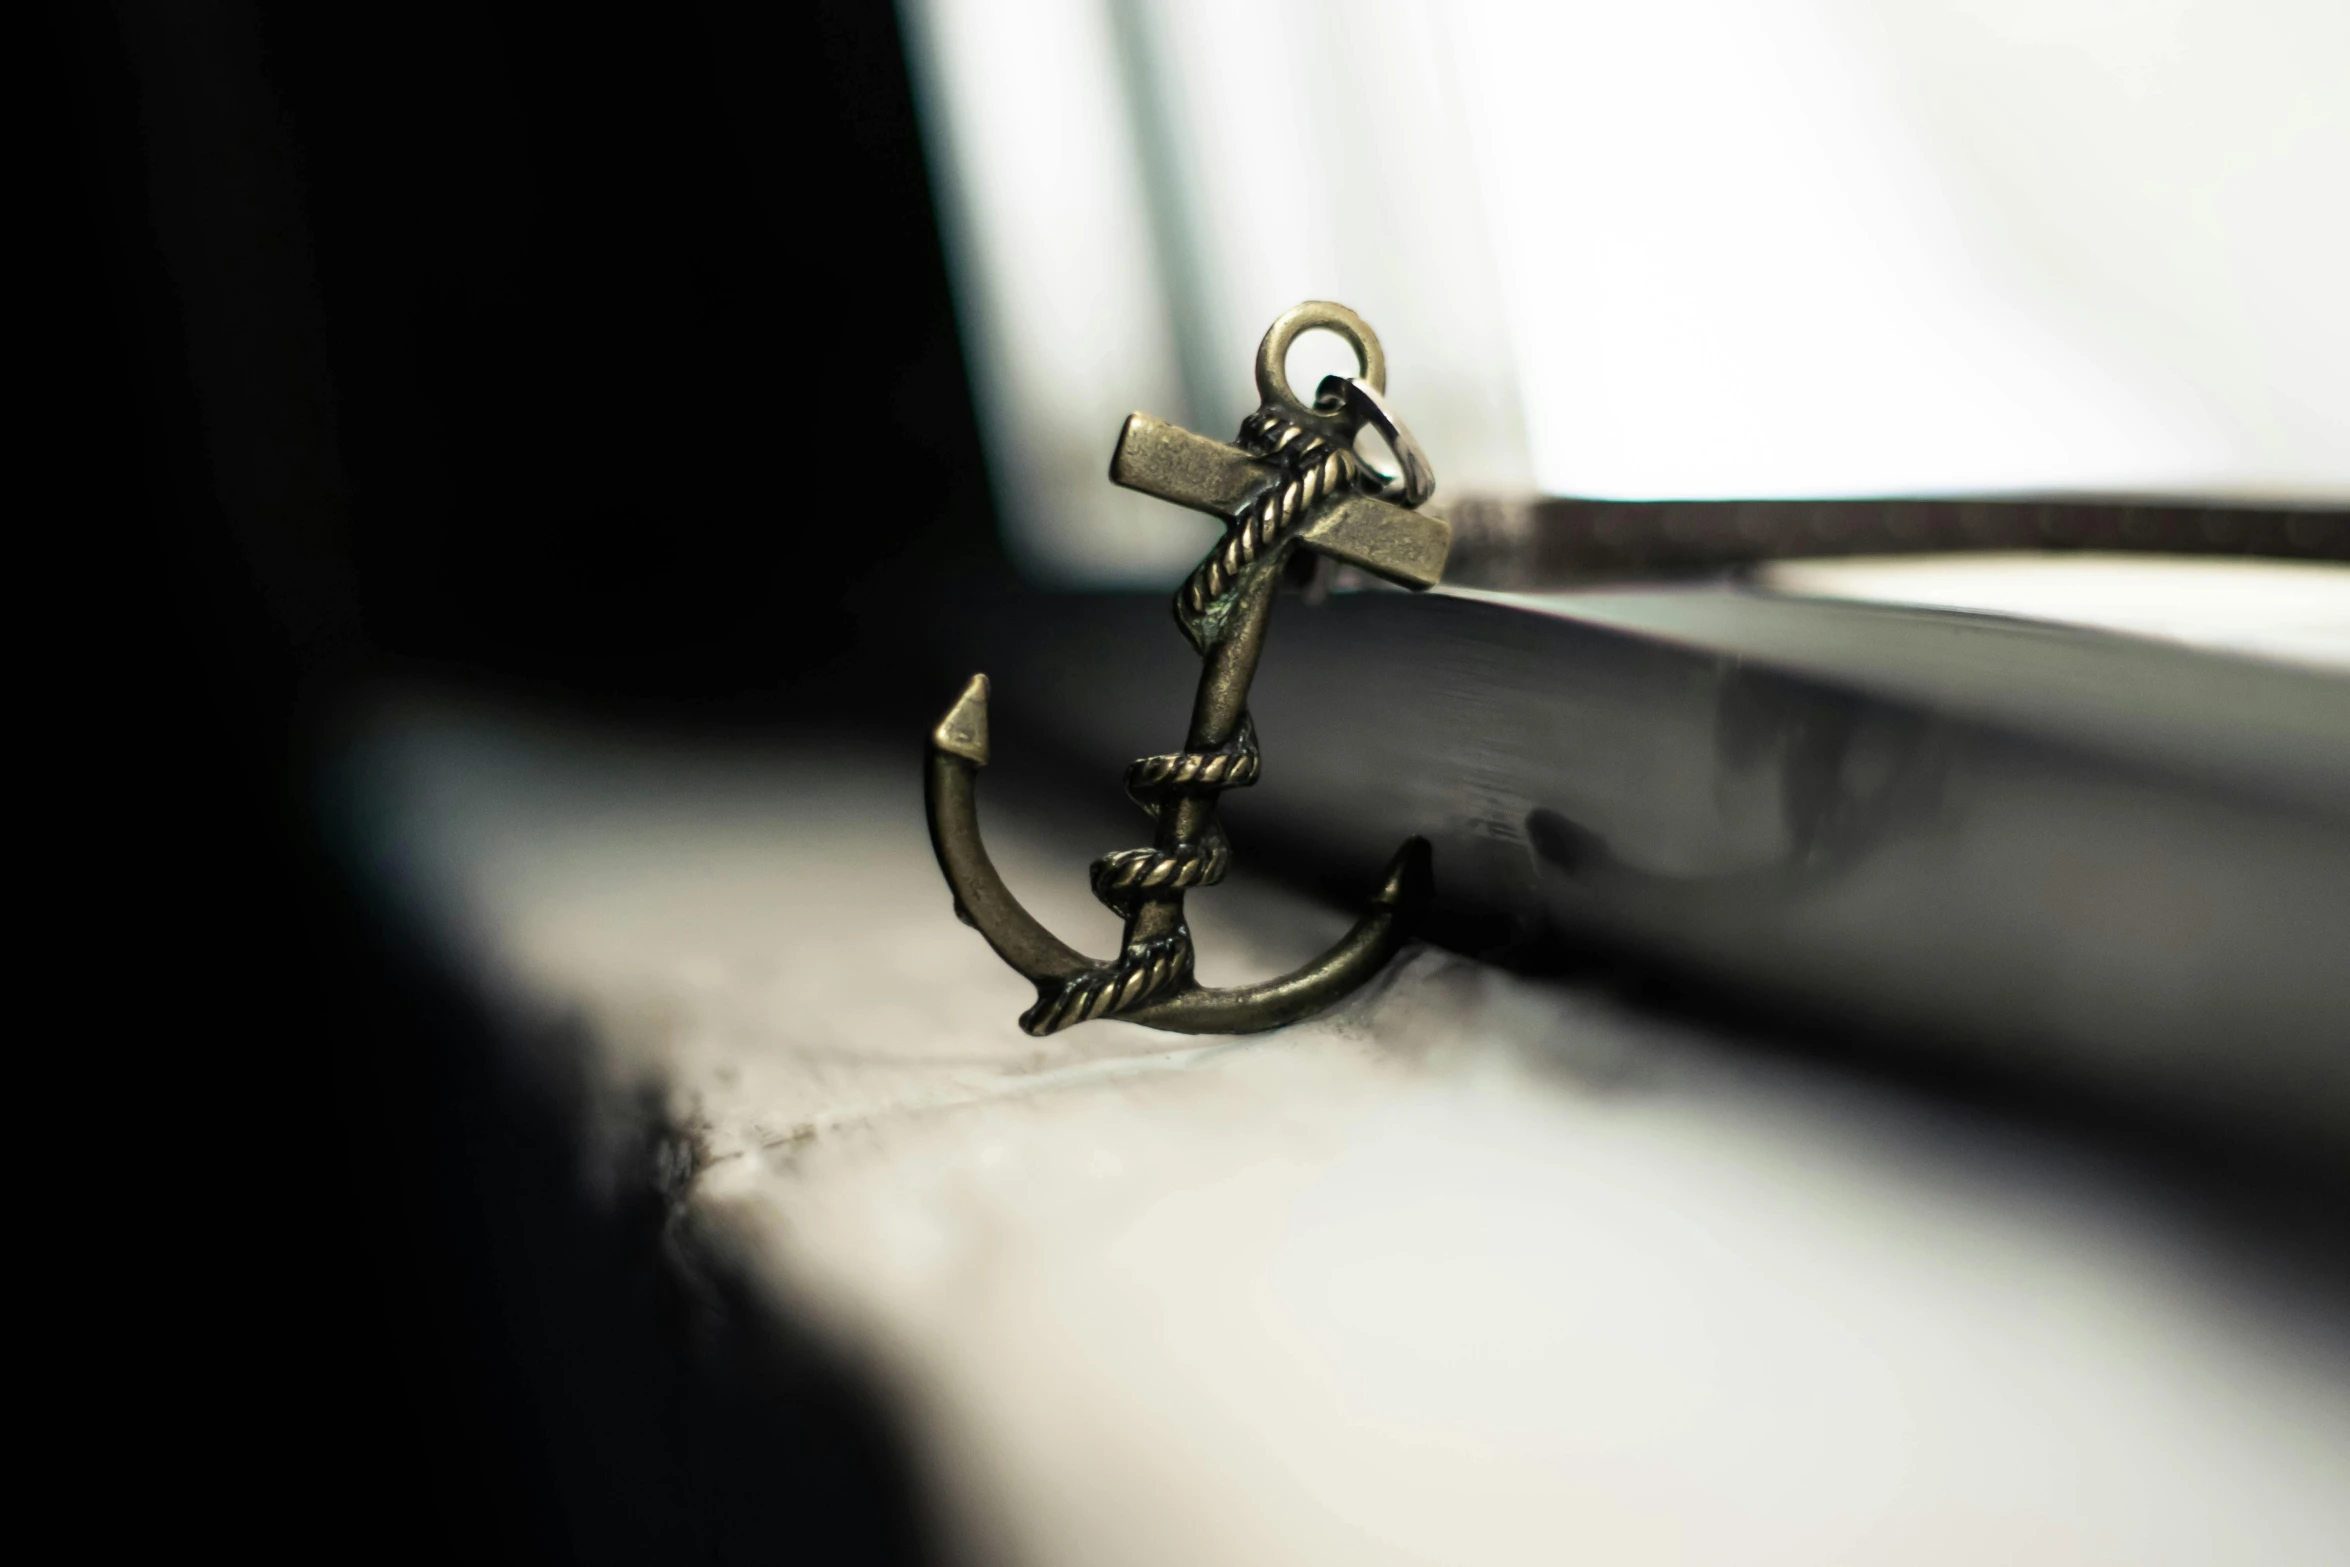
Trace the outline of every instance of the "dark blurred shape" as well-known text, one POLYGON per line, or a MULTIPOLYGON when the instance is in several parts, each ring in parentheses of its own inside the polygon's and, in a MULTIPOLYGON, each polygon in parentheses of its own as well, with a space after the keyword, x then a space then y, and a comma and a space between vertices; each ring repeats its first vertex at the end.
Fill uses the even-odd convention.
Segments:
MULTIPOLYGON (((2230 1145, 2339 1180, 2350 1167, 2350 1065, 2340 1048, 2350 982, 2339 959, 2350 924, 2350 687, 2329 672, 2027 621, 1798 599, 1700 584, 1499 601, 1362 592, 1283 609, 1250 699, 1254 721, 1285 744, 1229 814, 1236 848, 1349 899, 1395 837, 1420 833, 1433 844, 1437 883, 1425 934, 1453 950, 1557 973, 1625 965, 1753 1032, 1779 1019, 1872 1072, 1930 1069, 1943 1093, 1964 1076, 2014 1099, 2070 1100, 2066 1115, 2150 1127, 2208 1150, 2230 1145)), ((1067 595, 1042 623, 1019 604, 970 612, 964 663, 989 669, 1005 758, 1047 744, 1100 773, 1141 748, 1164 718, 1131 696, 1169 686, 1188 661, 1152 632, 1164 608, 1140 595, 1067 595)))
POLYGON ((428 3, 401 7, 129 4, 79 29, 107 144, 101 172, 159 438, 176 444, 173 499, 183 524, 214 511, 304 662, 348 661, 356 650, 550 683, 591 696, 734 698, 786 688, 834 701, 812 676, 859 672, 844 654, 901 586, 991 562, 993 533, 910 101, 891 19, 869 7, 708 5, 651 16, 615 8, 428 3))
POLYGON ((995 570, 994 531, 892 8, 886 6, 313 5, 131 0, 56 11, 61 241, 61 449, 47 466, 77 476, 60 581, 93 590, 57 661, 111 660, 70 714, 76 798, 56 831, 86 848, 58 904, 107 996, 102 1058, 158 1146, 178 1148, 180 1202, 138 1263, 191 1282, 121 1335, 151 1375, 139 1428, 156 1518, 266 1554, 496 1554, 505 1559, 919 1560, 927 1551, 905 1455, 872 1392, 794 1324, 743 1316, 738 1292, 663 1231, 653 1184, 600 1203, 577 1186, 579 1125, 488 1066, 483 1031, 513 1026, 453 976, 387 938, 317 850, 308 767, 346 694, 388 674, 532 690, 558 703, 769 724, 884 705, 907 673, 904 601, 935 583, 995 570))
POLYGON ((2256 504, 2116 497, 1984 497, 1960 498, 1855 498, 1822 500, 1622 501, 1561 497, 1523 499, 1463 498, 1449 508, 1455 540, 1446 580, 1458 586, 1527 590, 1616 578, 1669 577, 1788 559, 2025 550, 2162 553, 2350 562, 2350 508, 2335 504, 2256 504))

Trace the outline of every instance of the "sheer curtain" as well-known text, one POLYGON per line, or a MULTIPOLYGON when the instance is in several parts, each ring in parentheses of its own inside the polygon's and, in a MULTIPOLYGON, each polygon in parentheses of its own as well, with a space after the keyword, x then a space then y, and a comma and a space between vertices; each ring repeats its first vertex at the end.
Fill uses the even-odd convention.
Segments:
POLYGON ((1058 581, 1163 581, 1197 556, 1213 524, 1111 489, 1102 475, 1119 420, 1135 407, 1226 435, 1252 404, 1249 357, 1266 322, 1298 298, 1336 297, 1363 312, 1388 344, 1393 400, 1436 461, 1445 496, 1529 490, 1638 498, 2079 489, 2291 496, 2350 495, 2350 57, 2350 6, 2326 0, 1462 0, 904 0, 967 332, 1010 540, 1025 566, 1058 581))

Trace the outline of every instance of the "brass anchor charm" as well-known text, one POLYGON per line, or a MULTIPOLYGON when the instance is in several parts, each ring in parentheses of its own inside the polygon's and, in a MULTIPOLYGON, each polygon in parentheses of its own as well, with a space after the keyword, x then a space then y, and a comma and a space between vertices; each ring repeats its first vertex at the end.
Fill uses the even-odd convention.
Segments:
POLYGON ((1204 659, 1189 732, 1182 752, 1142 758, 1127 769, 1127 791, 1157 822, 1153 846, 1109 854, 1092 864, 1092 890, 1127 921, 1120 956, 1097 963, 1060 942, 1018 904, 988 858, 976 823, 976 774, 989 761, 986 676, 975 675, 930 736, 925 800, 932 841, 960 915, 1039 990, 1020 1026, 1037 1037, 1101 1016, 1186 1033, 1249 1033, 1277 1027, 1319 1010, 1368 980, 1401 945, 1427 896, 1431 872, 1427 842, 1410 838, 1393 857, 1372 908, 1331 950, 1291 974, 1258 985, 1212 990, 1196 984, 1183 894, 1222 879, 1230 853, 1215 812, 1219 791, 1255 782, 1260 762, 1245 699, 1263 646, 1275 587, 1292 552, 1302 546, 1418 590, 1438 583, 1451 540, 1449 524, 1417 512, 1435 483, 1424 456, 1384 406, 1385 362, 1377 337, 1350 309, 1311 301, 1280 316, 1260 343, 1255 374, 1264 405, 1246 420, 1233 447, 1135 413, 1126 421, 1110 469, 1112 481, 1223 518, 1228 531, 1177 593, 1176 622, 1204 659), (1360 375, 1326 378, 1312 407, 1299 403, 1286 380, 1285 357, 1299 333, 1319 327, 1341 336, 1356 350, 1360 375), (1354 438, 1367 422, 1387 440, 1401 471, 1389 479, 1356 458, 1354 438))

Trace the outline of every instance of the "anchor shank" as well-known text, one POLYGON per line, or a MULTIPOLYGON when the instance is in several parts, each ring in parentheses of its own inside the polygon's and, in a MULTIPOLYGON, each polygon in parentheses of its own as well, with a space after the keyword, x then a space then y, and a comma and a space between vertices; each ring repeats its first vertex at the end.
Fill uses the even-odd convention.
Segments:
MULTIPOLYGON (((1228 633, 1207 648, 1185 748, 1190 751, 1212 751, 1230 742, 1246 712, 1247 696, 1265 642, 1281 561, 1270 556, 1252 570, 1240 588, 1242 599, 1228 623, 1228 633)), ((1159 815, 1154 843, 1161 852, 1169 852, 1205 836, 1216 815, 1217 795, 1211 791, 1183 794, 1159 815)), ((1128 920, 1125 936, 1127 943, 1169 935, 1183 925, 1182 889, 1140 902, 1128 920)))
POLYGON ((1227 623, 1227 633, 1207 648, 1185 747, 1193 751, 1213 750, 1230 742, 1246 710, 1247 696, 1265 642, 1275 587, 1286 551, 1278 551, 1259 562, 1239 587, 1240 599, 1227 623))

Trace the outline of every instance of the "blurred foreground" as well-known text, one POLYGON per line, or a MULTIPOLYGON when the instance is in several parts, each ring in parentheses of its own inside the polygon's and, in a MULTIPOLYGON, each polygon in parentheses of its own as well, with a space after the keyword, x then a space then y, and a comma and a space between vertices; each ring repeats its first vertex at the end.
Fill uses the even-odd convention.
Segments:
MULTIPOLYGON (((590 1190, 633 1190, 651 1128, 677 1255, 705 1258, 889 1393, 908 1467, 955 1559, 1080 1563, 1790 1560, 2203 1562, 2325 1559, 2350 1537, 2350 1281, 2334 1239, 2279 1202, 1984 1105, 1956 1108, 1659 1014, 1593 986, 1517 978, 1426 948, 1335 1015, 1262 1040, 1194 1044, 1110 1023, 1035 1042, 1008 1027, 1027 992, 950 914, 921 836, 912 756, 836 738, 711 750, 414 701, 381 709, 341 771, 344 840, 403 925, 482 1000, 525 1091, 564 1111, 590 1190)), ((1199 906, 1216 983, 1278 971, 1345 923, 1343 912, 1238 879, 1199 906)), ((1109 929, 1076 872, 1098 836, 1086 813, 998 805, 990 827, 1009 878, 1057 930, 1109 929)))

